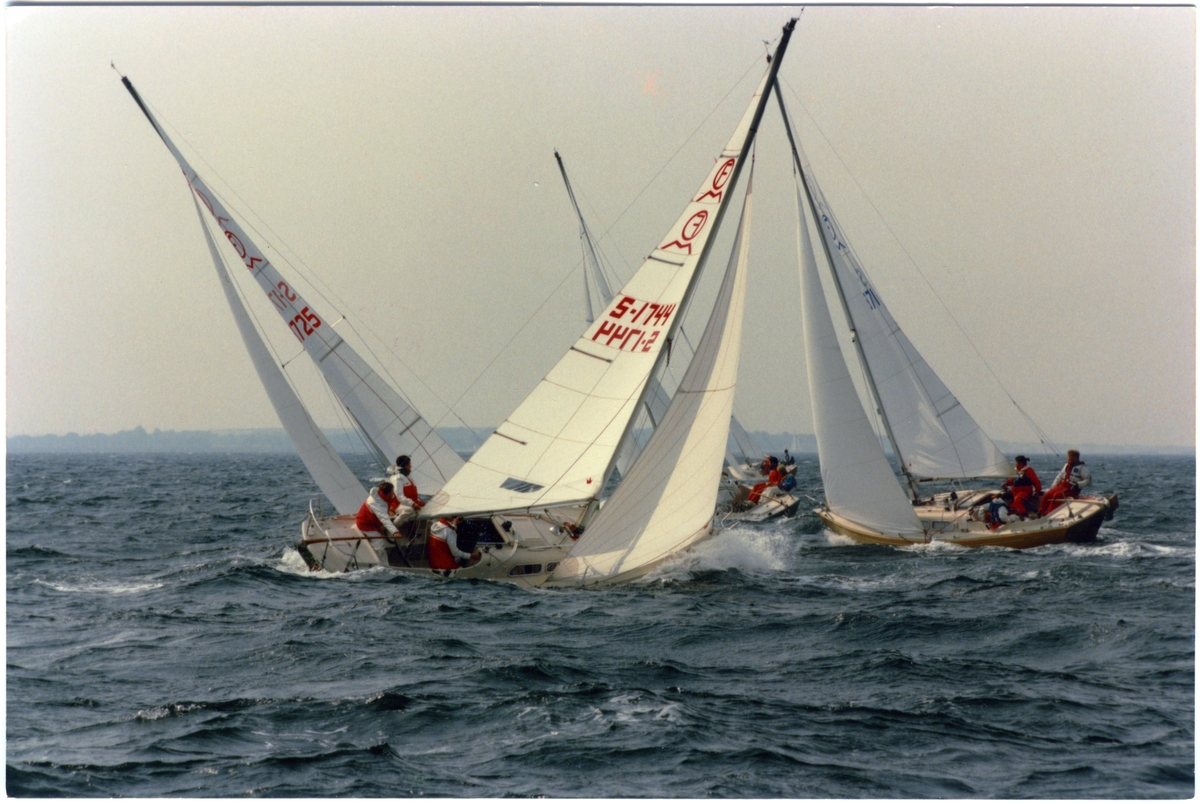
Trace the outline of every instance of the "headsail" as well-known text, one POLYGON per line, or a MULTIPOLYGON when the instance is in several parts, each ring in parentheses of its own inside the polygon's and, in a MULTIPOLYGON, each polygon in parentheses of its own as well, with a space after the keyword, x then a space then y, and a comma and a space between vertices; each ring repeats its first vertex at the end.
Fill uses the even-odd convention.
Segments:
POLYGON ((335 323, 326 320, 283 278, 185 159, 155 119, 127 78, 121 77, 123 82, 180 166, 189 184, 302 345, 321 371, 325 379, 377 453, 376 457, 386 464, 402 453, 411 455, 414 481, 422 488, 434 492, 463 465, 462 459, 450 448, 416 410, 401 398, 334 330, 335 323))
POLYGON ((660 365, 678 325, 678 313, 691 296, 699 270, 711 246, 711 234, 717 229, 754 136, 792 28, 789 22, 770 67, 728 143, 690 203, 662 241, 597 320, 433 500, 427 510, 430 515, 471 514, 535 508, 589 501, 598 495, 614 465, 615 453, 624 441, 652 373, 660 365))
POLYGON ((880 532, 921 534, 922 528, 891 467, 859 399, 840 347, 820 281, 798 186, 797 191, 798 252, 807 370, 823 486, 827 505, 834 512, 880 532))
POLYGON ((748 188, 737 238, 714 308, 694 356, 663 419, 637 461, 569 554, 552 573, 549 584, 590 584, 626 580, 646 573, 659 563, 710 533, 731 419, 740 352, 746 265, 748 261, 751 196, 748 188))
POLYGON ((819 217, 819 223, 858 340, 872 376, 906 473, 913 478, 961 478, 1011 475, 1012 466, 906 337, 888 310, 853 251, 824 196, 798 142, 792 142, 819 217))
POLYGON ((326 438, 288 383, 250 319, 210 233, 198 204, 194 199, 201 227, 228 303, 254 366, 278 416, 309 473, 340 515, 355 513, 366 497, 366 490, 326 438))

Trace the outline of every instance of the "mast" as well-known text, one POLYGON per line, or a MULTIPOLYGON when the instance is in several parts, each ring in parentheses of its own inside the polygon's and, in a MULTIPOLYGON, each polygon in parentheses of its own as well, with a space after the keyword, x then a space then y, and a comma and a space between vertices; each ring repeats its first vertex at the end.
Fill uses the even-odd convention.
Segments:
MULTIPOLYGON (((737 184, 749 150, 752 146, 772 88, 777 88, 776 77, 797 19, 793 17, 784 25, 780 41, 773 58, 769 59, 770 69, 763 88, 763 92, 755 111, 746 136, 739 150, 737 160, 727 184, 728 192, 732 193, 737 184)), ((681 311, 687 309, 697 286, 699 277, 716 238, 711 236, 705 241, 695 270, 678 306, 681 311)), ((651 378, 655 377, 669 358, 673 341, 679 329, 682 319, 682 314, 674 317, 668 328, 665 342, 666 348, 660 350, 649 374, 651 378)), ((614 452, 601 476, 602 480, 596 492, 596 498, 609 480, 616 465, 618 453, 614 452)), ((712 232, 717 232, 727 208, 723 203, 719 208, 713 224, 712 232)), ((647 382, 641 391, 636 407, 641 407, 651 389, 651 383, 647 382)), ((622 444, 627 439, 634 425, 634 417, 629 418, 621 439, 622 444)))
MULTIPOLYGON (((590 260, 598 290, 604 306, 612 302, 612 292, 608 285, 598 258, 591 233, 587 226, 567 175, 563 161, 556 149, 554 153, 570 199, 579 220, 581 235, 586 251, 586 255, 590 260)), ((586 308, 586 320, 590 325, 594 320, 586 267, 584 273, 585 304, 586 308)))
POLYGON ((851 338, 865 376, 866 382, 899 465, 915 501, 920 498, 914 478, 907 469, 864 351, 837 271, 832 269, 834 262, 824 227, 820 225, 821 218, 816 207, 800 157, 780 90, 777 83, 774 87, 796 168, 799 173, 809 207, 817 224, 822 246, 845 318, 850 331, 851 338))

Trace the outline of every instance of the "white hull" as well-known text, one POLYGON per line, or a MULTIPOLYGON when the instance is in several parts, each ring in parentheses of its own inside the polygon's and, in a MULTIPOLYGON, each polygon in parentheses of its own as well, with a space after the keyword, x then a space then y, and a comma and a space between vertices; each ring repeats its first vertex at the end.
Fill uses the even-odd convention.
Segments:
POLYGON ((378 567, 401 572, 445 578, 471 578, 512 583, 527 587, 540 587, 560 561, 566 557, 576 540, 562 523, 576 523, 582 514, 582 508, 573 507, 532 514, 497 516, 476 521, 489 521, 493 526, 475 548, 482 554, 478 562, 455 570, 430 569, 426 547, 431 520, 415 520, 402 527, 405 536, 395 541, 363 533, 354 526, 355 517, 350 515, 323 517, 312 511, 302 527, 302 539, 297 548, 311 569, 338 573, 378 567))

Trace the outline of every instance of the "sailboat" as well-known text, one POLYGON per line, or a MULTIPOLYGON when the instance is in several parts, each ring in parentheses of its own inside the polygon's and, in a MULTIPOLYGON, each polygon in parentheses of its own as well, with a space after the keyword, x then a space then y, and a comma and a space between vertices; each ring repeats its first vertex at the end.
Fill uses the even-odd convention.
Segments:
POLYGON ((735 130, 682 213, 639 268, 552 369, 465 463, 409 402, 378 375, 335 330, 337 326, 298 294, 189 164, 126 77, 120 79, 180 167, 192 191, 209 248, 243 338, 277 412, 319 487, 338 512, 335 516, 311 506, 297 548, 311 568, 335 572, 372 567, 443 576, 500 580, 527 586, 611 584, 637 578, 711 533, 736 384, 751 198, 749 179, 733 252, 716 301, 689 367, 644 448, 635 456, 612 496, 602 503, 601 494, 631 440, 635 414, 644 407, 667 360, 742 173, 751 162, 753 143, 794 25, 787 23, 767 70, 735 130), (226 261, 231 253, 251 273, 314 362, 383 468, 398 454, 411 454, 415 481, 433 496, 396 539, 357 531, 354 516, 366 492, 321 433, 271 357, 233 290, 226 261), (458 521, 459 547, 477 551, 470 564, 454 570, 432 570, 428 554, 429 527, 437 519, 458 521), (221 253, 214 241, 224 238, 232 249, 221 253))
POLYGON ((973 547, 1029 548, 1053 543, 1093 541, 1103 521, 1111 518, 1118 505, 1117 495, 1071 499, 1042 518, 1033 517, 1007 523, 985 521, 980 507, 1000 494, 1000 488, 956 489, 922 496, 920 482, 1009 477, 1017 472, 902 332, 851 246, 795 136, 778 85, 775 91, 792 152, 797 191, 798 251, 807 366, 825 503, 814 511, 830 531, 860 543, 903 545, 941 542, 973 547), (821 249, 861 369, 871 408, 877 413, 909 493, 902 488, 858 395, 839 342, 819 275, 808 227, 809 217, 818 233, 821 249))

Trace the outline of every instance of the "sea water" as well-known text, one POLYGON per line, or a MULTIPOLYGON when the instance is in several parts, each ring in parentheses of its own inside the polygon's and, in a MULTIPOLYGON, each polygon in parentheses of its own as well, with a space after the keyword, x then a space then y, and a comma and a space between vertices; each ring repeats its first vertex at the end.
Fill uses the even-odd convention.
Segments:
MULTIPOLYGON (((852 546, 831 541, 812 514, 723 532, 634 585, 602 590, 526 590, 499 583, 436 580, 375 570, 339 575, 308 572, 292 547, 315 489, 295 456, 10 455, 7 459, 7 559, 6 790, 10 796, 340 796, 1184 798, 1195 794, 1195 463, 1193 458, 1089 457, 1097 491, 1120 492, 1121 508, 1094 544, 1049 546, 1031 550, 852 546)), ((800 458, 800 493, 820 497, 816 459, 800 458)), ((1034 462, 1045 478, 1058 468, 1034 462)))

